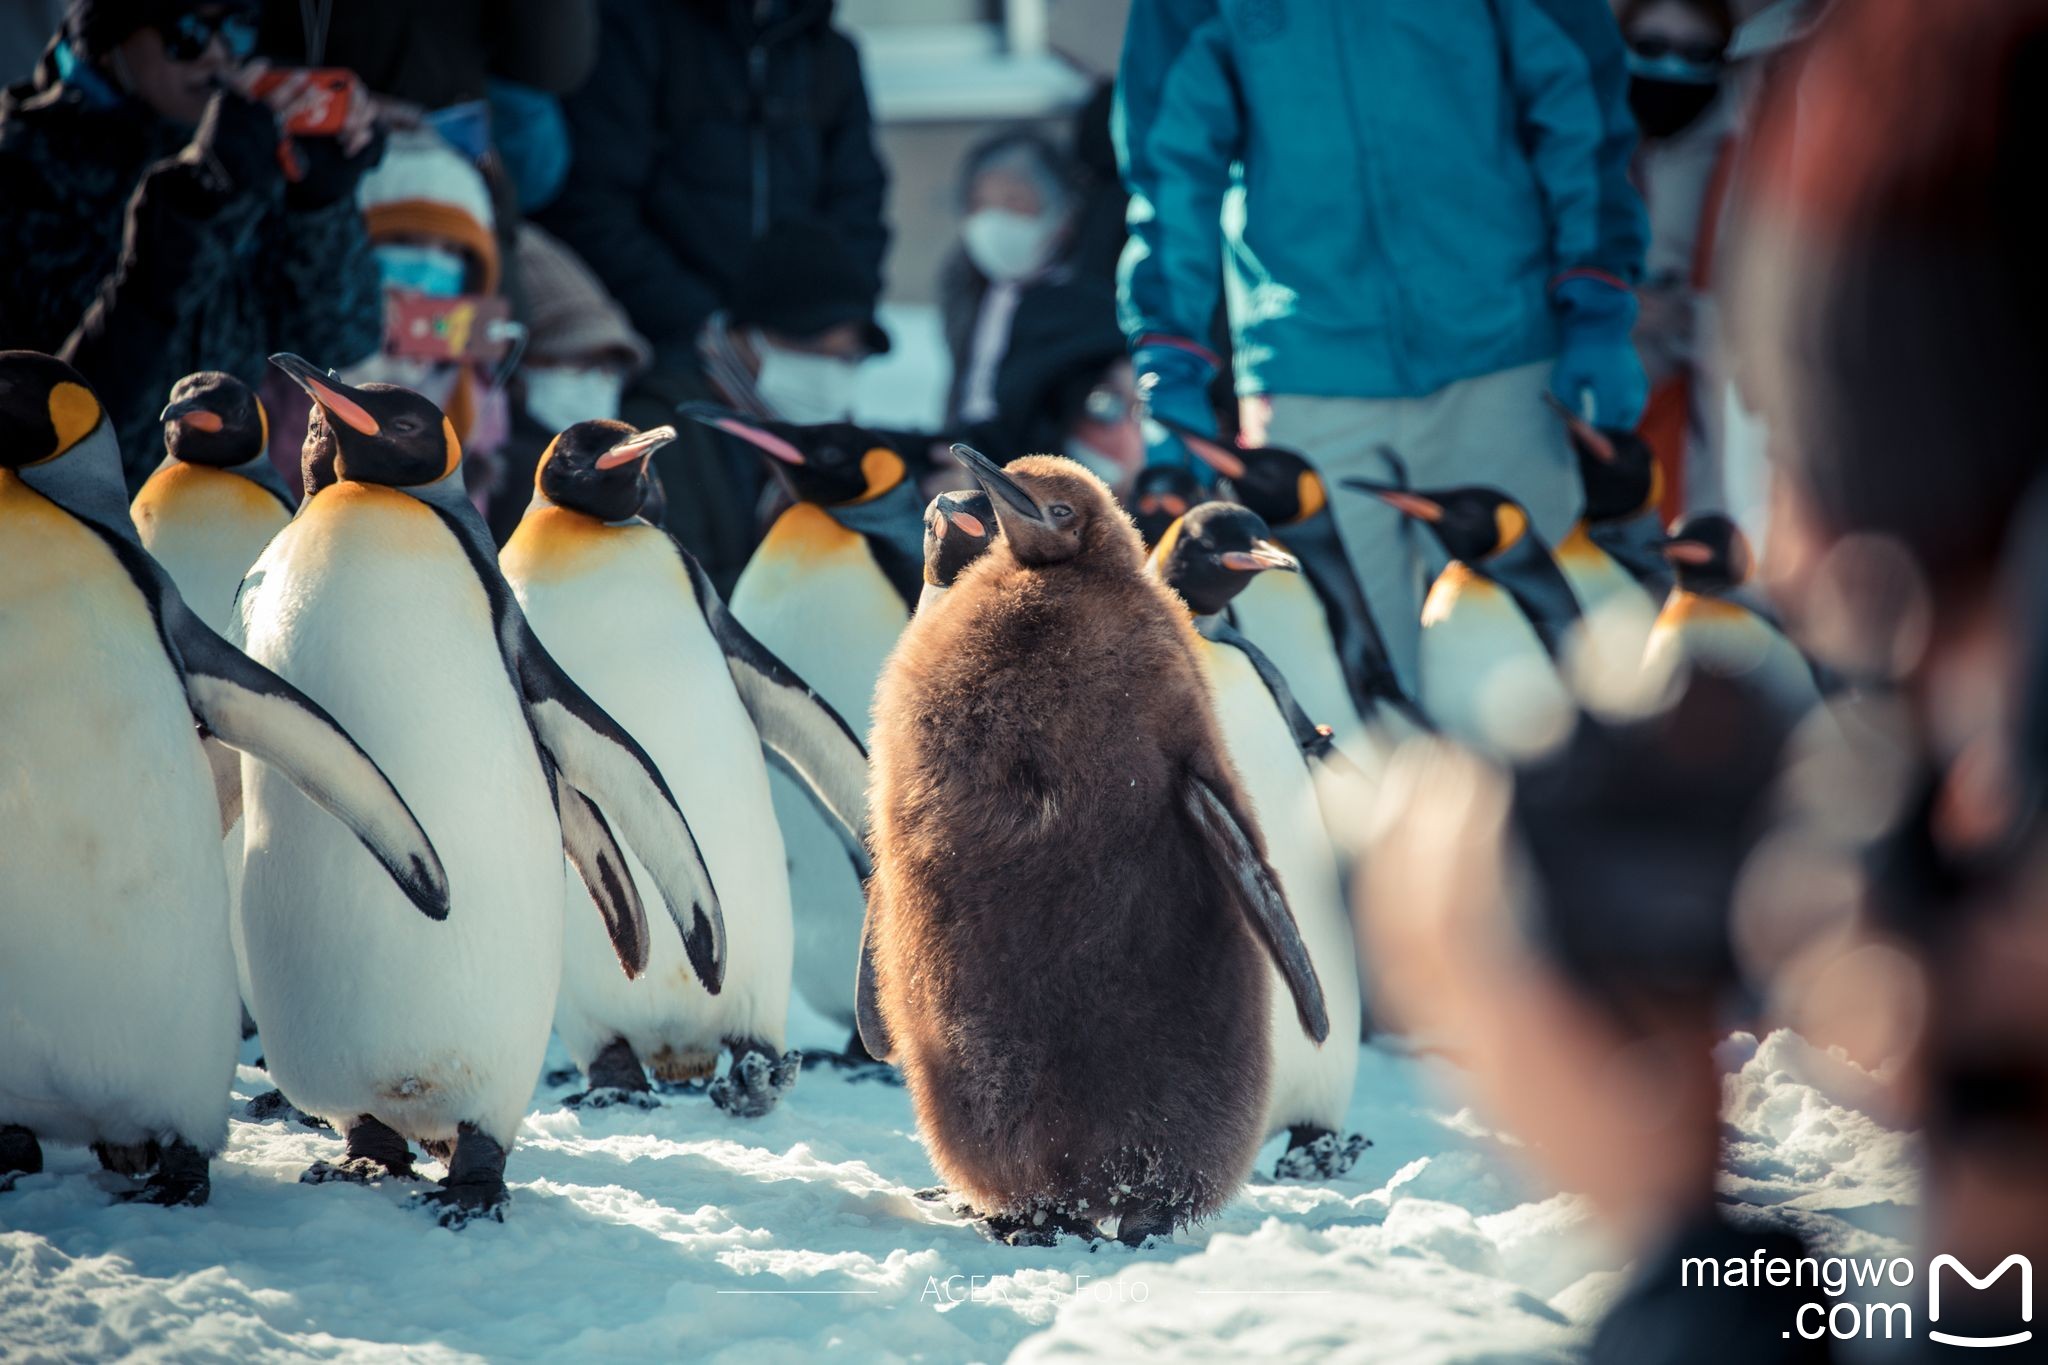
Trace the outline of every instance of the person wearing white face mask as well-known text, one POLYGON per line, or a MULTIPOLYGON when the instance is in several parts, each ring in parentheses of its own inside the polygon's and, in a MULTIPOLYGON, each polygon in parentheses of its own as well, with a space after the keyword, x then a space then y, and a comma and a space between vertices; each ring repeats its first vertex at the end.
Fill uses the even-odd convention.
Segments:
POLYGON ((948 422, 974 424, 1006 417, 999 409, 997 376, 1008 350, 1019 305, 1029 293, 1070 280, 1075 177, 1069 161, 1051 143, 1033 133, 1004 133, 976 147, 963 164, 960 193, 961 237, 958 250, 948 259, 940 278, 941 313, 954 370, 947 401, 948 422))

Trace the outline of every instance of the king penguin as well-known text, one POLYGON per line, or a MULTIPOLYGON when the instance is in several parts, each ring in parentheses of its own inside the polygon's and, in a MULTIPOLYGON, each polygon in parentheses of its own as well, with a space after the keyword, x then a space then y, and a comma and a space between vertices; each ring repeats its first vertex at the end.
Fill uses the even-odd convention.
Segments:
POLYGON ((297 1107, 326 1118, 347 1136, 347 1160, 315 1165, 306 1180, 414 1177, 407 1138, 448 1151, 446 1179, 417 1198, 447 1227, 504 1213, 504 1160, 541 1068, 561 972, 566 851, 585 881, 626 974, 638 974, 650 958, 646 914, 606 817, 617 821, 660 887, 696 977, 714 993, 723 982, 724 935, 718 902, 695 839, 648 755, 561 670, 534 635, 498 568, 485 526, 462 488, 460 443, 442 412, 419 394, 388 384, 349 386, 291 354, 272 359, 313 398, 305 462, 333 471, 251 568, 237 614, 250 654, 316 691, 390 771, 446 858, 454 902, 445 924, 405 916, 355 852, 308 819, 299 798, 244 764, 246 844, 242 931, 270 1072, 297 1107))
MULTIPOLYGON (((560 432, 540 457, 532 502, 499 556, 502 568, 537 636, 576 681, 647 748, 699 837, 726 916, 729 960, 723 990, 709 996, 697 985, 677 941, 657 935, 643 976, 623 979, 601 926, 585 913, 568 914, 555 1030, 590 1082, 579 1103, 652 1102, 646 1070, 671 1083, 710 1076, 723 1049, 731 1049, 732 1065, 711 1084, 710 1098, 729 1113, 750 1118, 768 1112, 795 1079, 801 1054, 785 1051, 792 964, 791 889, 771 799, 764 750, 809 793, 865 876, 865 751, 840 716, 734 619, 695 557, 639 514, 650 482, 647 459, 676 436, 671 426, 640 433, 615 421, 586 421, 560 432)), ((630 844, 627 862, 644 896, 659 894, 630 844)))
POLYGON ((8 1025, 0 1056, 0 1188, 42 1167, 38 1138, 94 1145, 109 1168, 156 1172, 131 1198, 162 1205, 203 1203, 210 1191, 209 1158, 223 1146, 239 1035, 217 796, 199 738, 204 732, 253 756, 250 763, 293 783, 346 827, 345 841, 408 919, 447 915, 448 877, 426 833, 382 771, 314 702, 211 631, 137 539, 126 510, 116 438, 94 393, 70 367, 46 355, 0 351, 0 616, 0 888, 0 993, 8 1025))
POLYGON ((1701 513, 1681 521, 1663 548, 1676 570, 1676 582, 1657 618, 1646 647, 1644 671, 1654 678, 1666 678, 1680 660, 1719 675, 1740 678, 1772 701, 1788 717, 1797 718, 1821 703, 1822 696, 1809 660, 1759 608, 1743 601, 1741 592, 1753 572, 1754 560, 1746 535, 1722 513, 1701 513))
MULTIPOLYGON (((230 636, 233 601, 246 571, 292 515, 293 501, 268 456, 268 412, 255 392, 232 374, 204 370, 179 379, 161 416, 166 457, 136 495, 129 512, 143 545, 167 571, 189 605, 215 632, 230 636)), ((231 921, 239 934, 239 903, 242 854, 239 757, 220 744, 206 745, 218 788, 223 793, 224 849, 230 881, 231 921)), ((250 986, 244 978, 238 983, 246 1006, 250 986)), ((238 975, 247 956, 237 951, 238 975)))
MULTIPOLYGON (((1325 992, 1329 1010, 1339 1021, 1360 1017, 1360 992, 1351 918, 1337 856, 1324 827, 1310 764, 1332 747, 1327 730, 1312 723, 1294 699, 1285 679, 1261 651, 1228 623, 1225 613, 1244 587, 1270 571, 1299 573, 1299 562, 1272 543, 1267 525, 1255 513, 1237 504, 1213 502, 1198 506, 1164 537, 1151 562, 1154 572, 1188 604, 1226 747, 1267 844, 1267 853, 1325 992)), ((1275 1174, 1282 1178, 1333 1178, 1347 1172, 1368 1144, 1362 1136, 1339 1137, 1355 1081, 1360 1037, 1356 1028, 1341 1028, 1321 1047, 1310 1043, 1295 1026, 1283 981, 1270 981, 1272 1089, 1267 1108, 1267 1132, 1287 1131, 1289 1141, 1275 1174)))
POLYGON ((1555 550, 1555 558, 1583 612, 1585 635, 1573 660, 1575 686, 1591 700, 1627 701, 1671 568, 1658 551, 1663 538, 1656 513, 1662 482, 1650 448, 1632 431, 1598 429, 1546 394, 1545 398, 1564 423, 1578 463, 1585 494, 1584 512, 1555 550))
POLYGON ((1310 714, 1332 725, 1345 752, 1361 765, 1376 765, 1386 745, 1430 728, 1422 710, 1402 691, 1377 625, 1340 540, 1323 478, 1302 454, 1283 447, 1235 448, 1184 428, 1173 427, 1197 457, 1223 477, 1225 494, 1267 521, 1277 543, 1301 562, 1301 575, 1261 575, 1239 594, 1232 613, 1243 633, 1270 656, 1310 714))
MULTIPOLYGON (((865 735, 876 679, 922 594, 922 513, 904 454, 905 439, 844 423, 804 426, 750 418, 713 404, 685 404, 685 415, 741 439, 755 451, 793 502, 777 519, 733 586, 732 615, 865 735)), ((865 1063, 854 1028, 853 971, 857 956, 864 893, 839 839, 798 786, 779 773, 771 775, 772 794, 789 861, 795 936, 794 987, 815 1011, 849 1030, 847 1062, 865 1063)))
POLYGON ((1135 477, 1127 508, 1148 550, 1156 546, 1168 527, 1205 499, 1204 490, 1192 471, 1180 465, 1157 464, 1144 467, 1135 477))
POLYGON ((1424 599, 1418 660, 1420 702, 1437 726, 1460 741, 1492 755, 1513 757, 1540 752, 1564 736, 1576 709, 1560 672, 1582 617, 1567 579, 1518 502, 1496 489, 1475 486, 1417 493, 1364 480, 1345 479, 1345 486, 1373 494, 1431 529, 1449 560, 1424 599))
POLYGON ((876 693, 871 791, 875 864, 859 981, 860 1028, 870 1050, 902 1066, 928 1152, 941 1177, 1005 1241, 1045 1241, 1061 1230, 1138 1242, 1215 1212, 1245 1180, 1263 1137, 1270 1080, 1267 960, 1276 964, 1294 1000, 1297 1027, 1319 1042, 1329 1033, 1322 989, 1223 744, 1185 606, 1146 568, 1141 538, 1102 482, 1070 459, 1034 455, 1003 468, 963 445, 954 447, 993 502, 1001 532, 994 547, 959 576, 942 609, 914 618, 876 693))
POLYGON ((947 593, 963 569, 987 551, 997 532, 993 509, 986 494, 976 491, 939 493, 927 506, 924 517, 923 585, 917 610, 930 611, 947 593))

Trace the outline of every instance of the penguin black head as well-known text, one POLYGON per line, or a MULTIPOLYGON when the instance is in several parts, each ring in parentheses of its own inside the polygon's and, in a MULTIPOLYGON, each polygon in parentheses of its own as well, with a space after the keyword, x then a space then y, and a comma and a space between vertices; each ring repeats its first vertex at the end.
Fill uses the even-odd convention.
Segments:
POLYGON ((978 491, 944 492, 933 499, 924 513, 924 582, 936 587, 950 588, 960 572, 988 549, 995 539, 997 527, 994 510, 987 495, 978 491))
POLYGON ((1306 521, 1324 511, 1328 504, 1327 490, 1321 476, 1301 453, 1285 447, 1236 448, 1154 416, 1175 433, 1202 462, 1222 476, 1229 496, 1273 526, 1284 527, 1306 521))
POLYGON ((666 425, 642 432, 615 420, 588 420, 571 425, 556 436, 543 453, 535 474, 535 490, 554 504, 608 522, 623 522, 636 516, 642 509, 650 484, 648 461, 654 452, 676 439, 676 428, 666 425))
POLYGON ((1632 519, 1655 506, 1662 499, 1662 477, 1648 444, 1632 430, 1599 428, 1573 413, 1546 391, 1545 400, 1566 424, 1568 437, 1576 455, 1586 495, 1584 520, 1595 525, 1632 519))
POLYGON ((1191 471, 1175 465, 1154 465, 1142 469, 1136 477, 1128 505, 1132 517, 1148 547, 1155 546, 1170 526, 1203 500, 1203 491, 1199 482, 1191 471))
POLYGON ((18 469, 43 464, 65 455, 104 425, 104 414, 100 402, 86 381, 69 365, 44 353, 22 350, 0 351, 0 468, 18 469))
POLYGON ((1195 508, 1169 529, 1154 552, 1153 563, 1162 580, 1179 594, 1196 617, 1220 613, 1256 574, 1269 570, 1300 572, 1300 562, 1272 543, 1266 522, 1248 508, 1235 503, 1209 502, 1195 508))
POLYGON ((1344 479, 1345 486, 1373 494, 1406 515, 1428 525, 1451 558, 1475 565, 1508 551, 1530 534, 1530 520, 1524 508, 1512 498, 1496 488, 1471 486, 1429 492, 1412 492, 1361 479, 1344 479))
POLYGON ((909 464, 893 438, 849 422, 803 425, 750 417, 712 403, 692 402, 681 406, 685 416, 745 441, 767 460, 770 470, 795 499, 827 507, 869 501, 894 489, 908 477, 909 464))
POLYGON ((268 443, 269 429, 267 412, 254 391, 236 377, 220 371, 203 371, 185 376, 171 390, 169 403, 161 414, 166 452, 182 462, 227 469, 245 463, 263 453, 268 443))
POLYGON ((1728 516, 1715 512, 1696 514, 1681 521, 1661 548, 1665 556, 1674 564, 1678 586, 1690 591, 1715 594, 1739 587, 1749 579, 1755 563, 1747 537, 1728 516))
POLYGON ((270 359, 311 396, 314 402, 306 443, 306 461, 331 457, 334 476, 344 480, 395 487, 417 487, 437 482, 458 470, 463 452, 452 425, 438 406, 414 391, 382 382, 351 386, 293 354, 280 353, 270 359))
POLYGON ((1054 455, 1026 456, 1004 468, 971 447, 955 443, 951 452, 968 468, 990 499, 1002 536, 1019 564, 1029 567, 1047 567, 1083 558, 1125 557, 1133 569, 1142 563, 1142 545, 1130 520, 1121 511, 1106 484, 1077 462, 1054 455))

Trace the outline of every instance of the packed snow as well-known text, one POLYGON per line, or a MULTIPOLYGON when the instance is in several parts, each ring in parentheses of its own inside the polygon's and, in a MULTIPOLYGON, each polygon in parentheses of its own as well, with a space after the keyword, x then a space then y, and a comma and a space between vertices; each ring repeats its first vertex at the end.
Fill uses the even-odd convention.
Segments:
MULTIPOLYGON (((670 1093, 658 1110, 563 1108, 576 1083, 539 1084, 508 1168, 514 1198, 505 1222, 447 1232, 405 1203, 412 1186, 299 1185, 300 1170, 341 1153, 339 1138, 286 1121, 235 1121, 206 1208, 169 1210, 112 1203, 119 1186, 84 1149, 47 1148, 47 1169, 0 1196, 0 1357, 58 1358, 456 1360, 558 1357, 807 1363, 828 1352, 860 1360, 1131 1359, 1571 1360, 1627 1269, 1623 1256, 1602 1240, 1579 1199, 1532 1185, 1511 1148, 1464 1105, 1452 1066, 1390 1046, 1365 1048, 1350 1124, 1375 1142, 1348 1176, 1323 1184, 1252 1183, 1221 1216, 1164 1244, 1014 1248, 989 1242, 945 1204, 918 1197, 936 1182, 901 1087, 815 1068, 768 1118, 735 1121, 696 1093, 670 1093)), ((1903 1255, 1916 1192, 1909 1139, 1877 1125, 1872 1077, 1784 1032, 1724 1043, 1729 1163, 1723 1194, 1791 1217, 1822 1254, 1903 1255)), ((269 1089, 264 1071, 244 1064, 236 1082, 237 1104, 269 1089)), ((839 1041, 820 1020, 798 1019, 797 1041, 821 1048, 839 1041)))

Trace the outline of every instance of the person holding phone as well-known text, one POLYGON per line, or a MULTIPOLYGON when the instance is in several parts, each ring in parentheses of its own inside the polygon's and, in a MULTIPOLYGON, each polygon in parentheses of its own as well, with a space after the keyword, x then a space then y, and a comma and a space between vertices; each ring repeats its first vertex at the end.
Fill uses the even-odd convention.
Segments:
POLYGON ((257 8, 252 0, 75 0, 30 80, 0 95, 0 253, 0 346, 58 353, 91 381, 116 425, 132 489, 161 458, 157 416, 174 381, 195 369, 218 369, 259 384, 268 354, 286 349, 345 364, 377 349, 383 322, 378 273, 354 198, 355 185, 382 153, 372 107, 346 73, 281 70, 253 63, 257 8))

